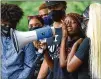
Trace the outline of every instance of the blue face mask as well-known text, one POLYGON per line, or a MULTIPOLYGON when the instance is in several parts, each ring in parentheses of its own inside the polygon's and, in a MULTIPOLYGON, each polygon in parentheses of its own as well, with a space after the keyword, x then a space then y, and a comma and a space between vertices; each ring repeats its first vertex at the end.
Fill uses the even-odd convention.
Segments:
POLYGON ((46 25, 52 25, 53 23, 52 16, 51 16, 47 15, 49 16, 43 18, 45 26, 46 25))

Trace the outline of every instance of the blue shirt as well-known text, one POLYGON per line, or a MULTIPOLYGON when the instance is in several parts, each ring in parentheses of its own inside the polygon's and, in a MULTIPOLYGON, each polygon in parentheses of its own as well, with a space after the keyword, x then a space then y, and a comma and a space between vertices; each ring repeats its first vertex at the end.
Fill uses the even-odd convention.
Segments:
POLYGON ((35 49, 32 44, 33 43, 30 43, 27 45, 22 49, 18 52, 16 50, 14 46, 13 40, 9 37, 6 37, 2 36, 1 38, 2 44, 2 51, 3 51, 1 56, 2 62, 2 73, 1 73, 2 75, 2 79, 23 79, 30 78, 29 74, 32 70, 31 69, 33 68, 33 64, 32 66, 34 59, 35 61, 36 55, 35 49))

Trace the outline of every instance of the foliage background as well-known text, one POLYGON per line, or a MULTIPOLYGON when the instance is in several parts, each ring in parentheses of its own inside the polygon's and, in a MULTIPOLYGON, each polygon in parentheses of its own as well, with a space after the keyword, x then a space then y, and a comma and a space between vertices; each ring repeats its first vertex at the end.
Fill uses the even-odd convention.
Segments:
MULTIPOLYGON (((22 8, 24 12, 24 15, 20 22, 19 24, 18 22, 17 29, 23 31, 29 30, 28 29, 28 23, 27 16, 32 15, 37 15, 38 13, 38 9, 41 4, 45 2, 43 0, 39 1, 38 0, 36 1, 2 1, 2 3, 16 4, 22 8)), ((75 12, 81 14, 82 14, 85 9, 88 5, 90 5, 91 2, 93 2, 88 0, 88 1, 83 0, 85 1, 68 1, 67 6, 66 13, 75 12)))

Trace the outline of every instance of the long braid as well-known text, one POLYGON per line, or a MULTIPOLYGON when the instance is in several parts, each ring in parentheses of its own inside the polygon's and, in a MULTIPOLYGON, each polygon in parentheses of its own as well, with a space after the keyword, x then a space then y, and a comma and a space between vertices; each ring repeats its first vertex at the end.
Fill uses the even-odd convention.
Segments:
POLYGON ((80 15, 76 13, 70 13, 66 15, 66 16, 72 17, 78 24, 78 26, 81 26, 81 22, 83 21, 83 17, 80 15))
POLYGON ((66 16, 66 17, 70 17, 74 19, 77 23, 78 26, 80 30, 80 35, 81 37, 85 37, 85 34, 82 28, 81 29, 81 24, 83 20, 83 16, 79 14, 75 13, 68 13, 66 16))

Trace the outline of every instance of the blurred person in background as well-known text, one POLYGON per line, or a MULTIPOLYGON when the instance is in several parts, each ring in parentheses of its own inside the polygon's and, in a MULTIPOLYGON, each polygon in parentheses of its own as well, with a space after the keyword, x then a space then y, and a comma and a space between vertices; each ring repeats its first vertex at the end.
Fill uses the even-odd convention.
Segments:
POLYGON ((49 13, 48 8, 46 4, 47 3, 44 3, 40 5, 39 8, 39 15, 43 18, 44 22, 44 25, 48 25, 51 26, 53 22, 52 18, 50 18, 52 17, 48 15, 49 13))
POLYGON ((36 56, 35 52, 35 48, 31 48, 33 47, 27 49, 27 47, 22 48, 20 51, 17 51, 15 46, 15 42, 12 40, 11 29, 15 30, 17 25, 22 17, 23 16, 23 12, 21 8, 18 6, 14 4, 3 4, 2 2, 1 7, 1 35, 2 49, 2 53, 1 57, 2 61, 2 71, 1 73, 2 77, 0 78, 5 79, 22 79, 31 78, 31 75, 30 75, 32 68, 33 70, 33 65, 32 65, 34 61, 36 56))
MULTIPOLYGON (((62 36, 62 24, 61 20, 65 17, 66 3, 67 5, 66 1, 46 1, 46 4, 48 8, 49 12, 48 16, 52 18, 53 22, 53 25, 52 25, 55 29, 55 35, 56 33, 55 37, 50 38, 46 40, 48 47, 49 51, 48 49, 49 54, 51 57, 49 59, 51 60, 52 57, 52 60, 55 60, 53 59, 57 57, 56 50, 60 45, 61 41, 61 36, 62 38, 61 34, 62 36)), ((52 79, 53 78, 53 74, 49 68, 49 66, 47 64, 46 60, 44 60, 41 66, 40 71, 38 75, 37 79, 42 79, 46 77, 49 79, 52 79), (48 71, 49 73, 50 74, 47 73, 48 71), (47 72, 42 72, 45 71, 47 72)), ((52 61, 53 62, 47 62, 52 65, 53 65, 54 62, 52 61)))
MULTIPOLYGON (((43 56, 39 57, 42 53, 42 51, 41 51, 39 46, 41 43, 41 41, 37 40, 38 41, 34 41, 26 46, 28 48, 33 47, 31 48, 35 48, 36 55, 37 55, 34 62, 34 70, 30 73, 34 73, 33 74, 32 79, 34 78, 35 79, 36 79, 40 69, 41 64, 43 60, 43 56)), ((44 22, 42 18, 42 17, 39 16, 39 15, 36 15, 32 16, 28 16, 28 27, 30 31, 39 29, 40 28, 44 27, 44 22)), ((43 70, 43 72, 44 72, 44 71, 43 70)))
POLYGON ((39 8, 39 15, 43 18, 48 16, 48 9, 46 3, 44 3, 40 5, 39 8))
POLYGON ((88 15, 89 13, 88 17, 89 15, 89 20, 87 25, 86 34, 88 38, 88 40, 86 40, 90 43, 86 43, 86 45, 90 45, 89 52, 90 50, 90 66, 91 78, 94 79, 100 79, 101 77, 101 37, 100 39, 101 35, 101 3, 92 3, 89 7, 89 11, 88 15))

